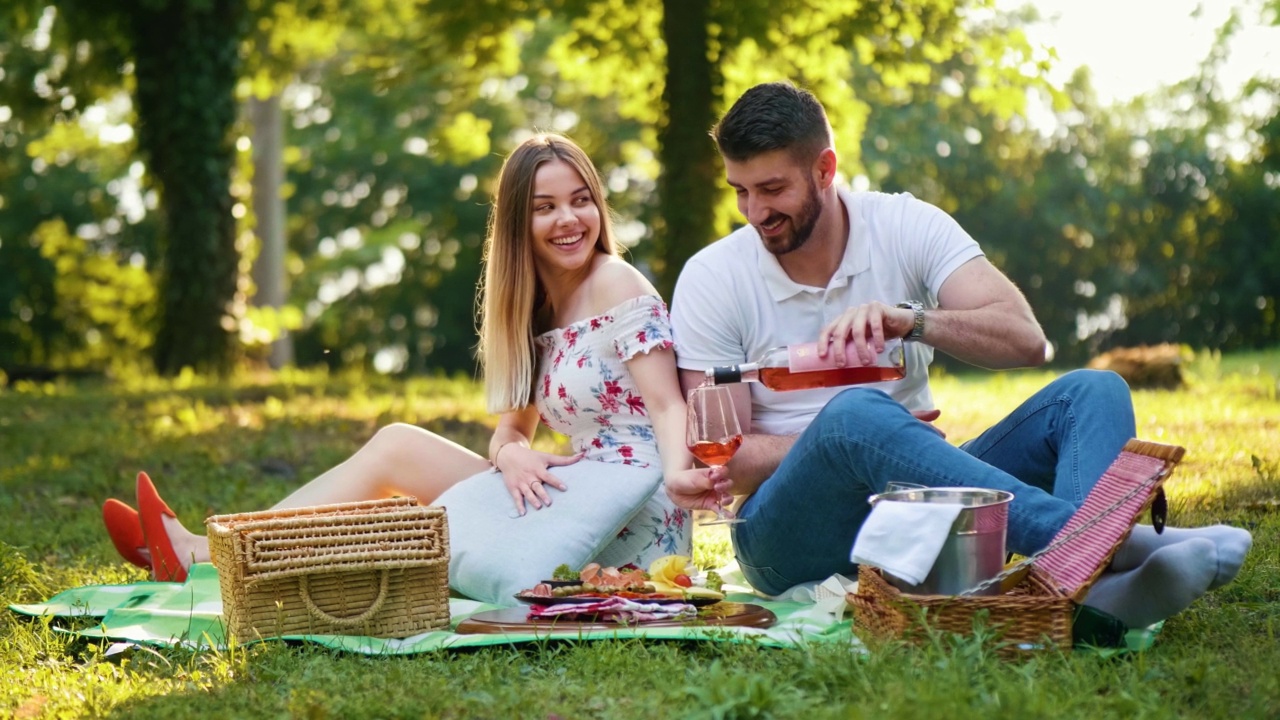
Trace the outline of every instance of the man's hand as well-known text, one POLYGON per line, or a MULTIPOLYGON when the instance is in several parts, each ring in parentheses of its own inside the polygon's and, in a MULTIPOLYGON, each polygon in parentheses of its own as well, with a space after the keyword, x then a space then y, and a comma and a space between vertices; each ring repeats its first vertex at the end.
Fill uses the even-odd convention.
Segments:
POLYGON ((853 365, 865 366, 874 364, 878 355, 884 350, 886 340, 904 337, 910 333, 914 324, 914 312, 908 309, 895 307, 877 301, 845 309, 834 321, 823 327, 817 339, 818 356, 825 358, 830 351, 837 366, 853 365), (858 357, 846 357, 846 344, 850 341, 858 357))
MULTIPOLYGON (((974 257, 952 272, 938 290, 937 307, 927 309, 924 336, 919 339, 937 350, 979 367, 995 369, 1038 366, 1045 362, 1046 339, 1029 305, 1018 289, 984 257, 974 257)), ((890 339, 907 337, 913 329, 915 317, 913 310, 872 302, 847 309, 833 321, 822 328, 817 341, 819 357, 832 353, 837 363, 869 365, 890 339), (843 344, 851 341, 857 357, 846 357, 843 344)))
POLYGON ((911 414, 917 419, 927 424, 933 430, 945 439, 946 435, 944 431, 932 424, 941 414, 940 410, 936 409, 922 411, 911 411, 911 414))

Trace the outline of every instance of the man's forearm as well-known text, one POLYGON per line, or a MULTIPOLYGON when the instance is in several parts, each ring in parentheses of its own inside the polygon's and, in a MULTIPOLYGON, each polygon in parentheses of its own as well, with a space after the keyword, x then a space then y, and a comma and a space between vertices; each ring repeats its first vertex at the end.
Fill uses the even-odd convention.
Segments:
POLYGON ((984 258, 980 257, 969 261, 951 273, 938 291, 938 309, 925 311, 923 341, 939 350, 971 364, 992 369, 1038 366, 1045 362, 1046 337, 1024 296, 1004 275, 984 258))
POLYGON ((755 492, 776 470, 783 458, 795 442, 798 436, 785 436, 758 434, 744 435, 744 442, 728 466, 729 476, 732 481, 732 494, 743 495, 755 492))
POLYGON ((1034 317, 1019 308, 998 304, 982 308, 952 311, 938 309, 927 311, 923 341, 937 349, 973 365, 994 369, 1040 366, 1045 362, 1045 335, 1034 317))

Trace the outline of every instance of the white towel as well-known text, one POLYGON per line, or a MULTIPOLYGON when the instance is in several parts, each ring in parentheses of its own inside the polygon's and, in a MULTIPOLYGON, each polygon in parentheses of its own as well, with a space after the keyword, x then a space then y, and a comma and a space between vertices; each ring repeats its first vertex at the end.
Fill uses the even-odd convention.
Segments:
POLYGON ((861 528, 851 551, 851 561, 857 564, 867 564, 881 569, 913 585, 918 585, 928 576, 957 517, 964 508, 961 504, 881 501, 874 506, 861 528))

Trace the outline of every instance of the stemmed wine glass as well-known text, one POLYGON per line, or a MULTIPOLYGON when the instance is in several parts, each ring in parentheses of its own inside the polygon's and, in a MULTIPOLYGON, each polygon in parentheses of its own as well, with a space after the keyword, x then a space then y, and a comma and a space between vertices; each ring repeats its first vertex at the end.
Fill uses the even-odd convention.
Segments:
MULTIPOLYGON (((687 398, 687 421, 686 442, 691 453, 705 464, 713 468, 722 467, 728 463, 744 441, 729 386, 720 385, 705 385, 693 389, 687 398)), ((743 520, 726 515, 724 507, 717 502, 716 519, 701 522, 705 525, 738 523, 743 520)))

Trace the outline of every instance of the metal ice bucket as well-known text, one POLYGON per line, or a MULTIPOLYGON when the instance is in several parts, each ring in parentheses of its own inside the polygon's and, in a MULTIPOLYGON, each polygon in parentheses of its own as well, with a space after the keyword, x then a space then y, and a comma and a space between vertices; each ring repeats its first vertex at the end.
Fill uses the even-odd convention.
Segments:
MULTIPOLYGON (((932 570, 921 584, 913 585, 886 572, 885 579, 904 593, 919 594, 958 595, 999 574, 1005 565, 1008 507, 1014 496, 1010 492, 975 488, 952 487, 899 490, 871 496, 868 500, 873 506, 881 502, 904 502, 958 504, 964 506, 954 522, 932 570)), ((998 582, 974 595, 998 595, 1000 590, 998 582)))

